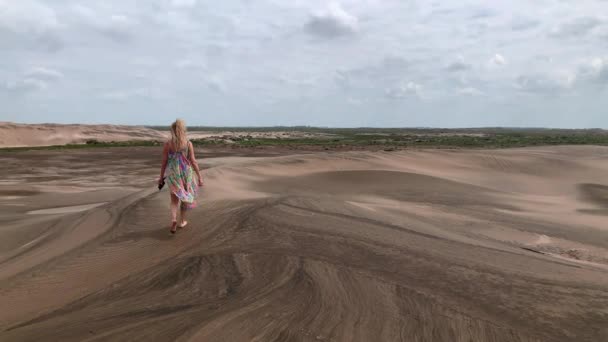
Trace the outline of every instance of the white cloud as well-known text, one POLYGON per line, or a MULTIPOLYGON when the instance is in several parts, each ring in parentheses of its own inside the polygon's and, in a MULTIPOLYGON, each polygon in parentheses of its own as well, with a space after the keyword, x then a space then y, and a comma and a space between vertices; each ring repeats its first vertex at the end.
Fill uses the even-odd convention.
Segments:
POLYGON ((132 36, 132 30, 134 23, 126 15, 120 14, 114 14, 110 15, 108 19, 98 22, 96 29, 102 34, 111 39, 118 42, 127 42, 131 40, 132 36))
POLYGON ((359 106, 365 103, 366 101, 363 99, 362 98, 348 97, 346 100, 347 103, 354 106, 359 106))
POLYGON ((55 10, 50 6, 44 5, 38 1, 24 0, 20 1, 6 0, 0 0, 0 49, 19 48, 31 48, 49 51, 57 51, 63 46, 63 42, 59 37, 59 33, 63 27, 59 21, 55 10))
POLYGON ((47 82, 43 80, 32 78, 25 78, 15 82, 5 82, 3 89, 9 91, 19 93, 24 93, 34 91, 45 90, 48 86, 47 82))
POLYGON ((520 16, 518 16, 513 18, 511 22, 511 26, 512 30, 517 31, 523 31, 537 27, 540 25, 540 21, 535 19, 531 19, 531 18, 520 16))
POLYGON ((551 36, 558 38, 579 38, 592 30, 598 26, 603 22, 597 18, 589 16, 581 17, 566 22, 553 29, 550 33, 551 36))
POLYGON ((144 99, 156 99, 166 97, 166 94, 164 94, 159 90, 155 88, 151 87, 141 87, 139 88, 116 90, 105 92, 99 95, 100 98, 105 100, 120 101, 128 101, 135 98, 144 99))
POLYGON ((402 57, 392 56, 388 56, 375 63, 362 65, 351 69, 340 69, 335 71, 334 80, 341 87, 347 89, 359 89, 385 87, 401 82, 404 75, 411 71, 411 63, 402 57))
POLYGON ((155 57, 149 56, 140 56, 142 57, 137 57, 131 60, 130 63, 136 67, 149 68, 159 67, 160 63, 155 57))
POLYGON ((101 94, 100 96, 102 99, 113 100, 125 100, 137 93, 138 92, 130 91, 112 91, 101 94))
POLYGON ((557 93, 561 91, 566 90, 572 87, 576 78, 574 74, 565 72, 555 72, 552 74, 542 74, 536 73, 528 75, 522 75, 516 78, 516 88, 522 91, 532 93, 557 93))
POLYGON ((0 88, 2 90, 18 93, 26 93, 36 91, 47 90, 51 84, 57 82, 65 76, 61 72, 51 69, 43 67, 33 67, 26 71, 17 79, 5 82, 0 88))
POLYGON ((466 87, 458 90, 458 93, 462 95, 475 96, 480 96, 484 95, 484 93, 478 89, 471 87, 466 87))
POLYGON ((413 96, 420 97, 420 93, 422 89, 421 85, 410 81, 406 83, 402 83, 397 86, 386 89, 385 93, 387 97, 394 99, 401 99, 413 96))
POLYGON ((301 78, 303 77, 298 77, 278 76, 277 81, 287 86, 293 86, 303 88, 311 88, 317 85, 320 79, 319 77, 307 77, 301 78))
POLYGON ((608 84, 608 58, 596 57, 583 62, 578 71, 579 75, 581 79, 593 82, 600 83, 604 83, 608 84))
POLYGON ((223 80, 217 76, 213 76, 208 78, 206 82, 208 87, 208 88, 216 92, 222 93, 226 91, 226 86, 223 80))
POLYGON ((205 62, 200 59, 196 59, 184 58, 185 59, 180 59, 175 62, 175 67, 179 69, 207 69, 207 66, 205 62))
POLYGON ((446 70, 450 72, 457 72, 464 71, 468 70, 472 68, 472 66, 464 61, 464 58, 460 56, 457 60, 453 61, 446 66, 446 70))
POLYGON ((182 8, 191 8, 197 5, 197 0, 171 0, 171 4, 173 7, 182 8))
POLYGON ((131 40, 136 24, 134 20, 127 15, 122 13, 107 13, 79 4, 78 4, 71 7, 71 11, 76 15, 80 25, 116 42, 127 42, 131 40))
POLYGON ((0 29, 8 30, 20 34, 34 34, 36 35, 45 34, 51 31, 58 29, 60 25, 55 12, 51 7, 44 5, 37 1, 22 0, 18 1, 8 0, 0 0, 0 29))
POLYGON ((357 32, 359 27, 359 22, 357 17, 347 12, 337 3, 332 2, 325 11, 317 13, 312 15, 309 21, 306 25, 306 30, 312 34, 323 37, 330 38, 352 34, 357 32))
POLYGON ((507 64, 507 59, 506 61, 505 57, 500 54, 496 54, 489 60, 490 65, 497 66, 503 66, 507 64))
POLYGON ((496 16, 499 14, 497 11, 489 7, 479 7, 481 8, 473 9, 472 11, 471 18, 474 19, 478 19, 487 18, 491 17, 496 16))
POLYGON ((61 72, 52 69, 41 67, 35 67, 25 72, 24 75, 27 78, 49 81, 54 81, 62 78, 65 76, 61 72))

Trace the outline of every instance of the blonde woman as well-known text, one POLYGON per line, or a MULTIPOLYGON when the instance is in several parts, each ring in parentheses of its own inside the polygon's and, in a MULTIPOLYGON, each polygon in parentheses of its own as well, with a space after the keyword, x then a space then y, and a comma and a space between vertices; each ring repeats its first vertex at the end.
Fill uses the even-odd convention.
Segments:
POLYGON ((193 145, 187 138, 186 126, 183 120, 177 119, 171 126, 171 139, 164 144, 163 155, 159 182, 159 190, 165 183, 165 178, 170 190, 172 223, 170 233, 175 234, 178 226, 177 221, 177 217, 178 205, 180 208, 180 221, 179 228, 187 226, 186 215, 187 210, 196 207, 195 200, 198 192, 198 188, 203 185, 202 177, 195 157, 193 145))

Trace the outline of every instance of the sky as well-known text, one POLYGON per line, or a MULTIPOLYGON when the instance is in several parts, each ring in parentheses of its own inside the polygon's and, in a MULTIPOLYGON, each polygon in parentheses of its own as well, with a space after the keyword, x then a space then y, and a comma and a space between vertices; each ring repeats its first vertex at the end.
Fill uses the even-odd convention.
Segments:
POLYGON ((453 0, 431 1, 354 0, 332 1, 304 0, 116 0, 94 1, 56 0, 0 0, 0 120, 27 123, 96 123, 166 125, 179 116, 191 125, 236 126, 302 125, 340 127, 470 127, 497 126, 586 128, 595 127, 608 128, 608 0, 453 0))

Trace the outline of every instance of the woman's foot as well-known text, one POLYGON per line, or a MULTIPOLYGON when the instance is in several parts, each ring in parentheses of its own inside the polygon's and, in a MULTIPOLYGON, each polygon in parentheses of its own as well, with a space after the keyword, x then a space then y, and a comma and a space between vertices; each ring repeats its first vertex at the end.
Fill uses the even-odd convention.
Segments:
POLYGON ((186 225, 188 224, 188 221, 182 221, 179 226, 179 228, 183 228, 187 226, 186 225))
POLYGON ((171 234, 175 234, 177 230, 177 223, 178 222, 174 221, 172 223, 171 231, 170 229, 171 234))

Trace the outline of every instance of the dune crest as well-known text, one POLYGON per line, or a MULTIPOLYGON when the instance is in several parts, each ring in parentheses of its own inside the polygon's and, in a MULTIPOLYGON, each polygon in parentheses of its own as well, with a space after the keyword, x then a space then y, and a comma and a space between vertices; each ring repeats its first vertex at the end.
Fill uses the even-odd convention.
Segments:
POLYGON ((152 129, 138 126, 102 125, 64 124, 23 124, 4 122, 0 122, 0 147, 24 147, 57 145, 74 144, 80 144, 84 143, 88 140, 109 141, 155 140, 163 140, 167 137, 166 133, 152 129))

